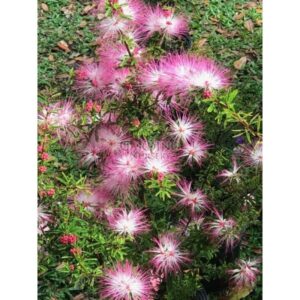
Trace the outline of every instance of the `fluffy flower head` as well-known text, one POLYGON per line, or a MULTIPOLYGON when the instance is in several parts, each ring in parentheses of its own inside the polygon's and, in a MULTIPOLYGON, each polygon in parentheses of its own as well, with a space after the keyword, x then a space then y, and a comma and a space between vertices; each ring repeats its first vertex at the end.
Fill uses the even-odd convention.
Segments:
POLYGON ((217 217, 215 220, 207 224, 210 233, 212 238, 217 240, 217 242, 221 245, 225 244, 226 251, 230 251, 234 248, 236 244, 240 239, 239 235, 237 233, 237 224, 235 220, 231 218, 225 219, 220 213, 215 210, 215 213, 217 217))
POLYGON ((144 144, 144 148, 143 150, 145 158, 144 169, 146 173, 157 174, 164 174, 162 175, 173 173, 177 171, 178 169, 176 165, 178 161, 178 156, 165 146, 163 142, 157 142, 151 147, 146 143, 144 144))
POLYGON ((132 236, 134 236, 143 232, 145 232, 149 230, 149 226, 146 220, 146 218, 143 211, 138 209, 133 209, 128 212, 126 209, 123 209, 113 217, 110 221, 110 227, 116 232, 120 234, 132 236))
POLYGON ((181 193, 175 194, 180 197, 180 201, 176 204, 189 208, 192 214, 199 213, 201 213, 209 207, 209 203, 208 203, 206 195, 199 189, 192 191, 192 182, 189 182, 185 180, 178 184, 179 190, 180 188, 181 193))
POLYGON ((139 177, 143 172, 142 168, 144 160, 142 156, 138 147, 126 145, 122 146, 120 150, 111 154, 106 160, 104 168, 104 174, 105 178, 104 183, 107 188, 114 193, 126 195, 129 191, 130 187, 135 185, 139 177))
POLYGON ((118 263, 115 267, 106 271, 105 274, 101 280, 101 286, 103 287, 101 293, 101 297, 106 299, 119 300, 147 300, 152 293, 151 289, 150 276, 142 271, 141 271, 139 267, 135 267, 130 263, 126 260, 125 264, 118 263))
POLYGON ((231 285, 238 289, 243 288, 255 287, 254 286, 257 280, 257 276, 260 272, 258 268, 257 267, 259 263, 259 260, 250 260, 246 261, 244 260, 240 260, 237 263, 238 268, 230 270, 226 271, 231 275, 230 280, 231 285))
POLYGON ((194 162, 200 165, 205 157, 207 156, 207 149, 211 146, 199 139, 195 139, 191 141, 186 143, 185 142, 181 150, 181 157, 185 157, 187 159, 187 163, 191 165, 194 162))
POLYGON ((197 137, 201 136, 202 134, 203 125, 193 117, 188 115, 184 115, 180 117, 179 117, 175 120, 169 119, 169 123, 171 131, 171 135, 179 142, 180 141, 184 143, 190 142, 196 138, 197 137))
POLYGON ((190 261, 187 253, 181 251, 179 247, 180 243, 177 239, 174 234, 168 233, 161 236, 157 239, 154 239, 155 244, 156 242, 157 247, 149 251, 154 254, 154 256, 151 261, 154 266, 158 272, 164 274, 166 277, 170 273, 175 273, 181 269, 182 264, 190 261))

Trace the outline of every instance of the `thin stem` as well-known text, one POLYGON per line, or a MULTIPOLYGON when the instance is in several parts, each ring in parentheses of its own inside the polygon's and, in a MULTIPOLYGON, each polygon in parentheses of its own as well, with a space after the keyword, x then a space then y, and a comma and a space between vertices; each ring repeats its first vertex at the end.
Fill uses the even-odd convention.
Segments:
POLYGON ((161 47, 165 39, 165 34, 164 32, 160 40, 159 47, 161 47))

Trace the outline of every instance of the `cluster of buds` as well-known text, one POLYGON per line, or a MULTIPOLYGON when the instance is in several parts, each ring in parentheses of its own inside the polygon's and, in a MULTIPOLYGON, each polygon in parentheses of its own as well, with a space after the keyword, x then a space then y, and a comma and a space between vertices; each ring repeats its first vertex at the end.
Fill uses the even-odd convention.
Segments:
POLYGON ((83 251, 79 248, 71 248, 70 250, 70 254, 75 255, 73 256, 77 255, 80 255, 82 252, 83 251))
POLYGON ((38 169, 40 173, 45 173, 47 171, 47 167, 43 165, 41 166, 39 166, 38 169))
POLYGON ((47 196, 51 197, 55 195, 55 189, 53 188, 48 189, 50 190, 43 190, 39 191, 39 196, 42 198, 47 196))
POLYGON ((60 243, 65 245, 70 244, 75 244, 77 240, 77 236, 73 234, 66 234, 62 235, 59 239, 60 243))
POLYGON ((93 100, 88 100, 86 104, 85 109, 88 112, 90 112, 94 110, 95 112, 99 113, 101 111, 102 107, 101 105, 97 103, 92 101, 93 100))

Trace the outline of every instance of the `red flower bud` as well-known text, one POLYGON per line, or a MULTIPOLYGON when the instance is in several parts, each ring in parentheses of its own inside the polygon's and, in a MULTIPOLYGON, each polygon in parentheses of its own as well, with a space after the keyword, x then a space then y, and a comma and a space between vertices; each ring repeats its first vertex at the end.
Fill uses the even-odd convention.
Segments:
POLYGON ((139 127, 140 126, 140 122, 139 119, 136 118, 132 120, 131 124, 136 127, 139 127))
POLYGON ((88 112, 92 111, 93 107, 93 103, 92 100, 89 100, 86 104, 85 110, 88 112))
POLYGON ((48 196, 53 196, 55 194, 55 190, 56 189, 52 188, 48 190, 47 193, 48 196))
POLYGON ((38 152, 41 153, 43 152, 44 148, 42 145, 38 145, 38 152))
POLYGON ((209 90, 204 90, 203 93, 203 98, 205 98, 206 99, 211 97, 212 96, 212 92, 209 90))
POLYGON ((45 152, 41 154, 41 158, 44 162, 45 161, 49 159, 49 154, 45 152))
POLYGON ((38 170, 39 170, 40 173, 45 173, 47 171, 47 167, 45 166, 39 166, 38 170))
POLYGON ((71 248, 70 251, 71 254, 74 255, 80 255, 82 252, 80 248, 71 248))

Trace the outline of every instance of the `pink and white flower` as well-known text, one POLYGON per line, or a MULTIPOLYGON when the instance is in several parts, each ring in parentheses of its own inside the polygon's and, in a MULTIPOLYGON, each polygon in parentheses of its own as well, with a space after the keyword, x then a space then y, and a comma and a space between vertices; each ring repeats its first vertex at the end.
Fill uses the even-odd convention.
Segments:
POLYGON ((226 272, 231 275, 230 280, 230 284, 235 288, 240 289, 254 287, 257 280, 257 276, 260 272, 260 271, 257 267, 260 261, 258 260, 239 260, 237 263, 238 268, 230 270, 226 272))
POLYGON ((149 225, 147 222, 146 217, 143 210, 137 209, 132 209, 129 211, 125 210, 127 209, 122 209, 119 213, 115 214, 113 218, 109 221, 109 224, 112 229, 119 234, 124 235, 128 235, 132 237, 133 237, 141 233, 146 232, 149 230, 149 225))
POLYGON ((262 166, 263 158, 262 142, 260 141, 258 141, 253 145, 243 147, 244 152, 243 150, 242 158, 245 164, 249 166, 254 166, 258 167, 262 166))
POLYGON ((187 95, 191 92, 197 90, 218 90, 224 88, 229 85, 229 81, 228 70, 218 66, 215 62, 206 58, 203 58, 186 54, 171 54, 161 59, 159 66, 160 70, 164 75, 160 79, 155 89, 164 93, 168 96, 179 95, 187 95))
POLYGON ((108 39, 117 38, 120 34, 120 33, 124 31, 130 27, 130 23, 131 21, 116 14, 110 17, 107 17, 101 21, 99 25, 98 24, 98 29, 100 33, 100 37, 103 39, 108 39))
POLYGON ((101 153, 105 153, 107 154, 115 152, 120 150, 121 146, 129 142, 129 139, 126 133, 122 129, 122 128, 115 124, 108 126, 109 125, 104 125, 99 128, 97 128, 91 136, 86 146, 79 152, 83 155, 81 161, 83 164, 88 166, 99 161, 101 153))
POLYGON ((95 213, 101 208, 107 207, 108 203, 113 203, 113 197, 108 190, 104 187, 100 186, 100 187, 96 188, 93 190, 88 190, 80 192, 75 198, 75 202, 76 201, 83 204, 86 208, 88 210, 94 213, 95 213))
POLYGON ((161 79, 165 75, 163 71, 162 71, 159 63, 155 61, 151 61, 146 64, 140 67, 139 73, 139 77, 138 79, 141 85, 148 90, 157 93, 160 87, 159 88, 159 83, 161 79))
POLYGON ((145 159, 143 167, 145 173, 166 175, 167 174, 175 173, 178 169, 177 165, 178 161, 178 156, 174 152, 167 148, 163 142, 159 141, 160 142, 156 142, 150 147, 147 142, 144 143, 143 148, 143 152, 145 159))
POLYGON ((173 136, 177 142, 181 142, 185 143, 190 142, 195 139, 202 136, 203 132, 203 127, 202 123, 196 120, 197 119, 192 116, 184 115, 180 117, 175 118, 177 119, 175 120, 169 118, 168 122, 170 127, 171 132, 171 136, 173 136))
POLYGON ((217 176, 223 178, 222 184, 228 181, 231 183, 234 179, 238 184, 240 181, 240 174, 237 172, 240 170, 240 166, 237 165, 237 162, 235 158, 234 159, 233 157, 232 162, 233 167, 231 171, 226 169, 222 170, 217 176))
POLYGON ((181 251, 179 247, 180 243, 174 234, 170 233, 167 233, 153 240, 158 246, 149 251, 155 256, 151 260, 151 262, 154 266, 157 272, 165 275, 166 277, 170 273, 175 273, 181 270, 181 265, 185 263, 190 262, 190 258, 188 257, 188 253, 181 251))
MULTIPOLYGON (((121 127, 117 125, 113 125, 107 126, 104 125, 97 129, 95 133, 98 137, 98 141, 99 149, 101 152, 105 152, 110 153, 115 152, 121 149, 121 146, 129 142, 129 138, 127 135, 126 131, 124 131, 121 127)), ((92 137, 95 141, 96 143, 96 137, 92 137)))
POLYGON ((124 85, 127 81, 130 75, 130 71, 129 68, 123 68, 119 69, 116 69, 114 73, 112 81, 109 85, 108 88, 108 94, 114 97, 118 97, 116 98, 122 97, 126 94, 127 90, 124 85))
POLYGON ((175 15, 173 10, 162 9, 158 6, 154 7, 148 7, 146 12, 146 16, 141 22, 142 31, 145 32, 146 36, 149 37, 156 32, 163 34, 170 37, 180 37, 188 34, 188 22, 184 16, 179 16, 175 15))
POLYGON ((191 165, 194 161, 196 164, 201 165, 202 161, 207 157, 207 151, 210 147, 210 145, 204 142, 200 139, 196 138, 192 140, 192 141, 184 143, 183 147, 181 149, 181 157, 183 157, 187 159, 187 163, 191 165))
POLYGON ((51 229, 49 227, 48 225, 52 222, 53 219, 53 216, 45 211, 45 206, 44 208, 41 204, 39 207, 38 205, 38 233, 39 235, 43 234, 51 229))
POLYGON ((143 272, 139 267, 135 267, 130 263, 126 260, 125 264, 117 263, 116 267, 106 270, 104 275, 100 282, 102 287, 101 295, 104 299, 119 300, 148 300, 152 294, 152 290, 151 286, 150 277, 147 273, 143 272))
POLYGON ((104 174, 105 178, 103 183, 112 193, 117 194, 128 195, 130 188, 134 188, 139 178, 143 173, 143 169, 144 160, 141 153, 139 147, 126 145, 122 146, 120 150, 111 154, 106 160, 104 167, 104 174))
POLYGON ((179 190, 180 189, 181 193, 176 193, 176 196, 180 197, 180 201, 176 204, 181 206, 186 207, 190 210, 191 214, 193 215, 201 213, 209 208, 209 203, 207 199, 207 197, 200 189, 192 190, 192 182, 189 182, 185 180, 182 180, 178 185, 179 190))
POLYGON ((138 0, 117 0, 117 2, 121 7, 122 13, 128 18, 135 23, 139 21, 143 16, 145 16, 146 11, 145 13, 146 8, 143 2, 138 0))
POLYGON ((52 126, 56 128, 65 128, 69 126, 74 122, 76 115, 76 113, 74 109, 73 103, 70 99, 66 101, 61 101, 43 108, 41 112, 40 112, 38 116, 39 124, 44 125, 52 126))
POLYGON ((107 95, 107 91, 106 89, 109 84, 113 81, 114 73, 114 69, 111 64, 107 63, 86 63, 81 66, 76 72, 76 84, 77 88, 84 96, 97 98, 101 99, 107 95))
POLYGON ((238 234, 236 221, 232 218, 225 219, 216 209, 215 212, 217 218, 213 221, 207 224, 207 227, 210 234, 213 239, 217 241, 219 245, 223 245, 224 243, 226 251, 230 251, 235 247, 237 243, 240 239, 240 237, 238 234))

